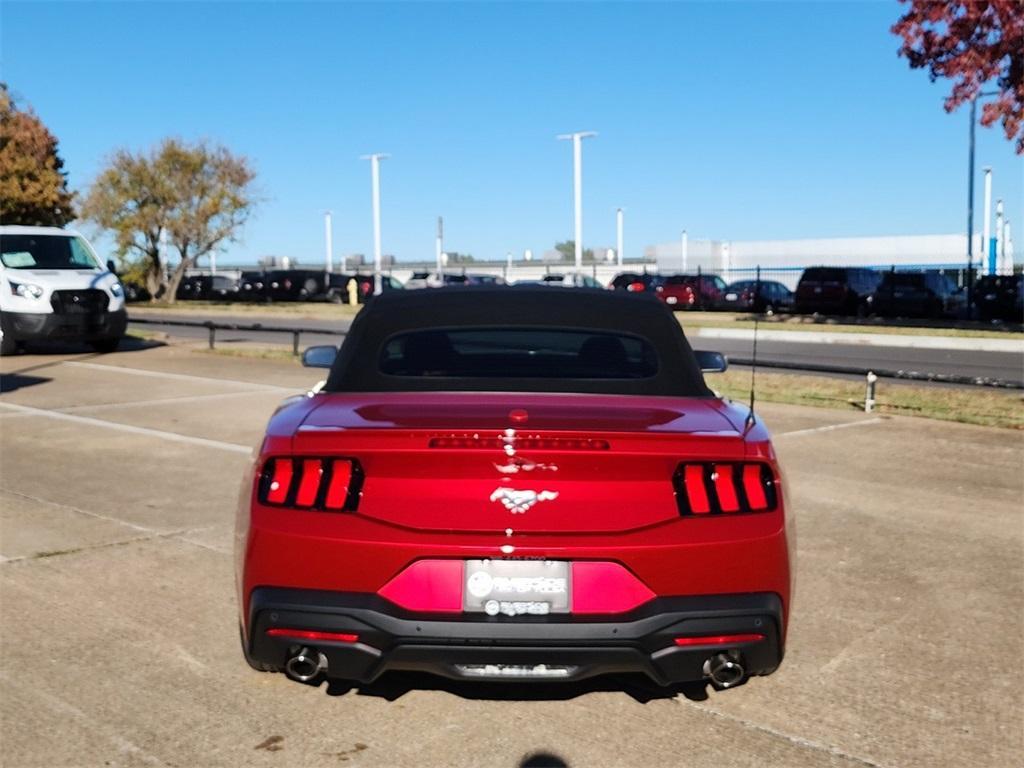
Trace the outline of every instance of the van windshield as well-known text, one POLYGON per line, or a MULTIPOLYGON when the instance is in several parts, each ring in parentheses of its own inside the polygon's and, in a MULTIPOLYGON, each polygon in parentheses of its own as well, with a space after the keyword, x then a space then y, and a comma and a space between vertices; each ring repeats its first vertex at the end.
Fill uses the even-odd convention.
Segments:
POLYGON ((5 234, 0 239, 0 259, 5 267, 12 269, 82 269, 95 270, 101 267, 82 238, 64 235, 30 234, 5 234))

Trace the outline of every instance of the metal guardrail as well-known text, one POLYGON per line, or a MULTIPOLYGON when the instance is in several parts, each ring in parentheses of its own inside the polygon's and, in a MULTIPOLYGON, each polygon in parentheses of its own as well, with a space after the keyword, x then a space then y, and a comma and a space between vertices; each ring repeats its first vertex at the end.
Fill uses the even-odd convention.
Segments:
MULTIPOLYGON (((1024 381, 1019 381, 981 377, 974 377, 951 374, 911 371, 824 365, 811 363, 791 363, 758 359, 757 368, 769 368, 839 374, 866 377, 872 374, 877 377, 937 383, 1009 389, 1024 389, 1024 381)), ((749 359, 729 357, 729 362, 736 365, 751 366, 753 361, 749 359)))
POLYGON ((217 330, 271 332, 292 334, 292 347, 293 355, 298 356, 301 334, 315 334, 335 336, 345 336, 347 331, 299 327, 265 326, 259 323, 249 324, 225 323, 217 323, 210 321, 191 321, 148 318, 129 317, 128 324, 142 324, 204 328, 209 330, 209 349, 215 349, 216 335, 217 330))
MULTIPOLYGON (((758 368, 768 368, 859 376, 866 377, 870 374, 882 378, 1007 389, 1024 390, 1024 381, 1019 381, 926 372, 824 365, 809 363, 789 363, 781 361, 757 360, 758 368)), ((292 352, 298 357, 301 334, 313 334, 337 336, 346 336, 346 331, 296 327, 266 326, 259 324, 216 323, 209 321, 163 320, 152 318, 129 318, 129 323, 204 328, 209 330, 209 349, 215 349, 216 330, 251 331, 292 334, 292 352)), ((736 365, 752 366, 752 359, 729 357, 729 362, 736 365)))

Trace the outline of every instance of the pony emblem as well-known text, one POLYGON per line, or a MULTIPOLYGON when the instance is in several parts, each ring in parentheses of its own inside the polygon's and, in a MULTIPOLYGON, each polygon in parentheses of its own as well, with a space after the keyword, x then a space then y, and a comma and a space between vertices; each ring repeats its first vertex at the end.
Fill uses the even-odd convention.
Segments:
POLYGON ((506 488, 497 488, 490 496, 490 502, 500 501, 507 510, 514 514, 523 514, 539 502, 553 500, 560 496, 558 492, 545 491, 517 490, 506 488))

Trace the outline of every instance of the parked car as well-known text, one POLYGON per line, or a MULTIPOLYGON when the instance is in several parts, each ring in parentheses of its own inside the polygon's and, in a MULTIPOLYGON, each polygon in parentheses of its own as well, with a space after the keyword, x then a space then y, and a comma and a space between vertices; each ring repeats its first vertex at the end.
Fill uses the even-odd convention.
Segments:
POLYGON ((579 273, 572 273, 562 274, 552 273, 544 276, 541 280, 542 283, 550 286, 567 287, 603 288, 600 282, 590 275, 579 273))
POLYGON ((608 287, 610 290, 623 291, 633 293, 654 292, 658 286, 663 283, 664 278, 657 274, 625 272, 618 275, 612 280, 608 287))
POLYGON ((235 298, 240 301, 261 302, 269 301, 269 293, 268 276, 266 272, 260 271, 245 271, 241 273, 239 284, 239 289, 235 298))
POLYGON ((1019 323, 1024 322, 1024 305, 1021 300, 1024 295, 1024 275, 1019 274, 1011 276, 984 276, 977 281, 974 287, 974 298, 979 318, 986 321, 997 319, 1019 323))
POLYGON ((780 312, 792 312, 795 294, 783 284, 775 281, 741 280, 727 285, 722 297, 715 306, 716 309, 755 313, 771 315, 780 312))
MULTIPOLYGON (((350 280, 355 279, 357 286, 359 303, 365 303, 374 296, 374 276, 370 274, 340 274, 332 273, 329 277, 326 300, 336 303, 350 303, 350 298, 348 286, 350 280)), ((388 275, 381 275, 382 291, 402 290, 404 286, 400 281, 388 275)))
POLYGON ((413 290, 427 288, 433 288, 440 287, 444 284, 442 278, 435 272, 414 272, 408 281, 407 279, 404 287, 408 290, 413 290))
POLYGON ((100 352, 114 352, 125 334, 127 317, 124 304, 124 291, 111 262, 103 263, 86 239, 77 232, 50 227, 0 226, 0 355, 14 354, 27 342, 39 340, 65 340, 84 341, 100 352))
POLYGON ((867 298, 877 289, 882 275, 877 271, 865 268, 821 267, 813 267, 805 270, 800 278, 795 292, 794 311, 801 314, 818 313, 822 314, 855 316, 867 311, 867 298))
POLYGON ((240 292, 239 279, 226 275, 196 275, 184 277, 180 283, 176 295, 178 299, 207 300, 230 300, 236 298, 240 292))
POLYGON ((309 396, 290 398, 274 413, 244 479, 235 538, 241 651, 251 667, 311 683, 327 678, 367 683, 392 670, 415 670, 463 680, 506 683, 573 681, 605 673, 642 673, 661 686, 702 681, 723 689, 774 671, 782 663, 793 580, 784 488, 768 431, 743 405, 716 396, 706 385, 701 370, 725 370, 722 355, 693 353, 679 324, 662 304, 604 291, 565 291, 552 303, 550 287, 391 292, 376 299, 353 321, 342 347, 311 347, 303 354, 306 365, 330 368, 325 384, 309 396))
POLYGON ((885 272, 875 292, 867 298, 868 311, 872 314, 884 317, 923 317, 932 318, 961 317, 966 314, 966 294, 949 276, 933 272, 923 273, 895 272, 885 272))
POLYGON ((699 274, 676 274, 664 277, 662 283, 655 289, 658 296, 662 301, 676 309, 714 309, 724 296, 726 285, 725 281, 717 275, 699 274))
POLYGON ((289 269, 285 270, 273 270, 267 273, 267 290, 269 298, 273 301, 311 301, 324 298, 326 294, 328 273, 323 270, 303 269, 289 269))

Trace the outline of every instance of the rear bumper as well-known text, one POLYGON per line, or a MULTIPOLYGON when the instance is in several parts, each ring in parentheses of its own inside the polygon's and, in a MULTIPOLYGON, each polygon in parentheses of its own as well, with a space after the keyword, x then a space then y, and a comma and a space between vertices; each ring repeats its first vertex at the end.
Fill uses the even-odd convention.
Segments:
POLYGON ((9 335, 19 341, 76 339, 95 340, 123 337, 126 331, 127 315, 125 309, 111 311, 68 313, 26 313, 4 312, 2 316, 4 334, 9 335))
POLYGON ((562 680, 577 680, 602 674, 641 673, 663 686, 704 679, 703 665, 712 655, 725 651, 740 653, 748 675, 767 675, 775 670, 783 658, 782 601, 773 593, 658 598, 611 620, 561 615, 508 618, 471 614, 439 615, 409 613, 376 595, 277 588, 257 588, 252 594, 245 638, 251 658, 280 669, 299 647, 313 647, 327 658, 328 676, 367 683, 392 670, 427 672, 455 679, 551 681, 552 677, 525 677, 508 668, 544 665, 565 669, 562 680), (676 645, 675 638, 717 635, 763 634, 763 639, 724 645, 676 645), (272 629, 289 629, 357 635, 354 641, 319 641, 267 634, 272 629))

